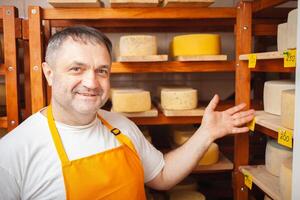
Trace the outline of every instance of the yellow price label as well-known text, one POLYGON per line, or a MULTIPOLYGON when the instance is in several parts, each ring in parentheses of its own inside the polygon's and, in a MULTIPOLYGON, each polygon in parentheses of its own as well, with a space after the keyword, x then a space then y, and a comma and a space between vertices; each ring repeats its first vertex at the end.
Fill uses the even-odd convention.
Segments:
POLYGON ((278 144, 280 144, 287 147, 292 148, 292 146, 293 132, 291 130, 283 129, 284 128, 279 128, 278 135, 278 144))
POLYGON ((249 130, 254 132, 256 120, 255 117, 254 117, 252 121, 248 123, 248 126, 249 130))
POLYGON ((256 54, 249 54, 248 57, 248 68, 255 68, 256 64, 257 57, 256 54))
POLYGON ((244 174, 244 183, 251 191, 252 187, 252 178, 251 174, 246 171, 242 174, 244 174))
POLYGON ((296 49, 292 50, 290 50, 284 51, 283 56, 284 54, 284 66, 285 68, 296 67, 296 49))

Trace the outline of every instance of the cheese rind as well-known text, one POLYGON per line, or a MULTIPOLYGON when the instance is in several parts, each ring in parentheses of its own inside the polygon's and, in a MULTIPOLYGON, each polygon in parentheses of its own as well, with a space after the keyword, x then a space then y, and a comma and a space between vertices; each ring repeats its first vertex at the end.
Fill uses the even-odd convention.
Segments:
POLYGON ((217 144, 216 143, 212 143, 202 157, 199 162, 199 165, 211 165, 217 163, 219 159, 219 148, 217 144))
POLYGON ((295 84, 293 81, 287 80, 277 80, 273 81, 269 81, 265 82, 264 87, 264 95, 263 99, 264 103, 264 111, 272 114, 279 115, 281 114, 281 92, 284 90, 294 89, 295 88, 295 84))
POLYGON ((194 191, 171 191, 169 195, 170 198, 168 199, 173 200, 184 200, 182 199, 187 200, 204 200, 206 199, 204 195, 202 193, 194 191))
POLYGON ((275 176, 279 176, 280 172, 280 167, 283 161, 288 158, 292 156, 292 152, 291 149, 290 149, 278 144, 276 140, 269 140, 266 147, 265 160, 265 164, 267 171, 274 175, 275 176))
POLYGON ((287 50, 287 42, 288 36, 287 38, 288 33, 287 32, 288 28, 288 24, 286 23, 281 23, 283 24, 279 24, 277 30, 277 48, 279 52, 283 52, 283 51, 287 50))
POLYGON ((174 56, 188 56, 207 55, 219 55, 221 51, 221 44, 220 35, 216 34, 189 34, 191 35, 187 35, 175 36, 171 44, 171 54, 174 56))
POLYGON ((284 90, 283 92, 282 90, 281 103, 281 124, 285 127, 290 129, 294 129, 294 125, 295 107, 295 90, 284 90))
POLYGON ((195 128, 192 126, 179 126, 181 127, 177 126, 179 127, 174 127, 173 133, 173 137, 174 145, 175 143, 178 147, 179 146, 183 144, 196 132, 196 128, 195 128))
POLYGON ((155 36, 145 35, 134 35, 130 36, 122 36, 120 39, 119 48, 120 52, 120 56, 140 56, 157 55, 157 43, 156 38, 155 36))
POLYGON ((288 15, 288 22, 287 32, 288 36, 287 41, 287 47, 288 49, 292 49, 297 48, 297 17, 298 9, 293 9, 295 10, 290 11, 288 15))
POLYGON ((279 187, 281 199, 284 200, 291 200, 291 196, 292 178, 292 157, 290 157, 283 161, 280 167, 280 172, 279 181, 280 189, 279 187))
POLYGON ((142 112, 147 111, 151 109, 151 101, 150 92, 141 90, 142 91, 132 91, 128 90, 122 91, 119 90, 112 93, 112 99, 113 111, 118 112, 142 112))
POLYGON ((163 88, 161 91, 161 105, 163 109, 170 110, 187 110, 194 109, 197 107, 198 99, 197 89, 187 88, 163 88))

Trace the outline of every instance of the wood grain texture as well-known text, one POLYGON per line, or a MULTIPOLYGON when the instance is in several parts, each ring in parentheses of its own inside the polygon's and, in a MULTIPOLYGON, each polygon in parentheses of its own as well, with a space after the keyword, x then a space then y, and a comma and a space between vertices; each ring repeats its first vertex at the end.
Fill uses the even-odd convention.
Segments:
POLYGON ((159 4, 159 0, 111 0, 109 1, 112 8, 134 8, 151 7, 157 7, 159 4))
POLYGON ((258 12, 268 8, 274 7, 281 4, 290 1, 288 0, 257 0, 255 1, 254 1, 252 6, 253 10, 253 12, 258 12))
POLYGON ((101 5, 99 0, 48 0, 48 3, 54 7, 58 7, 56 8, 63 7, 100 7, 101 5))
POLYGON ((196 56, 175 56, 174 59, 176 61, 186 62, 191 61, 227 61, 227 55, 200 55, 196 56))
MULTIPOLYGON (((272 52, 267 52, 253 53, 251 54, 255 54, 257 56, 257 60, 262 60, 279 59, 283 59, 284 57, 283 52, 274 51, 272 52)), ((249 60, 248 57, 249 54, 243 54, 239 56, 239 59, 242 60, 249 60)))
POLYGON ((163 2, 163 6, 166 7, 207 7, 214 3, 214 0, 164 0, 163 2))

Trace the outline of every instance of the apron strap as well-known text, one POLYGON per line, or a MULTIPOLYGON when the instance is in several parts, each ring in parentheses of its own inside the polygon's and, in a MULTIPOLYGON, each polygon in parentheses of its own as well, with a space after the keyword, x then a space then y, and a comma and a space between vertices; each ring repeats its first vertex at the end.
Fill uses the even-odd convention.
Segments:
POLYGON ((103 118, 98 114, 97 115, 98 117, 101 121, 109 130, 117 139, 121 144, 124 144, 130 148, 133 152, 137 153, 135 148, 133 144, 130 139, 119 130, 120 129, 115 128, 112 126, 103 118))
POLYGON ((67 156, 62 143, 60 136, 56 127, 52 111, 52 107, 51 104, 50 104, 47 109, 47 116, 49 128, 55 145, 61 161, 63 166, 69 164, 70 162, 67 156))

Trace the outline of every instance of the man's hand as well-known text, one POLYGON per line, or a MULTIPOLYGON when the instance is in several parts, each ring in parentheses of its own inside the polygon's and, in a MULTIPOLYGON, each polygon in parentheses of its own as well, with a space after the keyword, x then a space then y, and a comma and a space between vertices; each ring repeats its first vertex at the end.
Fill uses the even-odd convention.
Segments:
POLYGON ((245 111, 241 111, 246 107, 246 104, 241 104, 233 107, 221 112, 215 111, 216 108, 219 101, 218 95, 215 95, 206 108, 204 114, 202 122, 200 129, 209 134, 212 141, 218 138, 220 138, 226 135, 231 134, 243 133, 249 131, 248 127, 244 125, 251 121, 254 117, 254 111, 253 109, 245 111))

